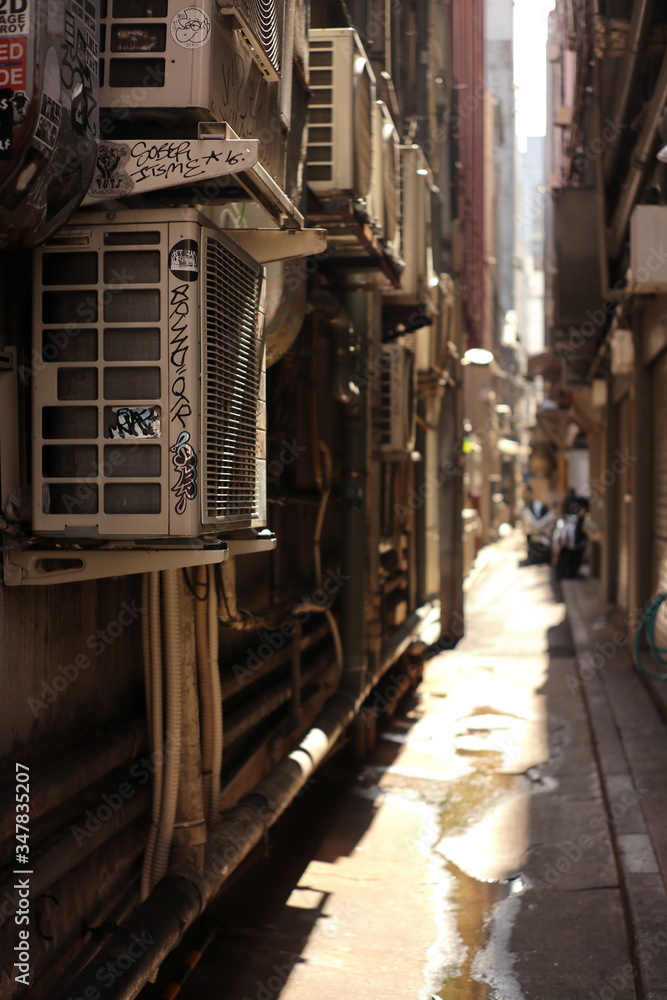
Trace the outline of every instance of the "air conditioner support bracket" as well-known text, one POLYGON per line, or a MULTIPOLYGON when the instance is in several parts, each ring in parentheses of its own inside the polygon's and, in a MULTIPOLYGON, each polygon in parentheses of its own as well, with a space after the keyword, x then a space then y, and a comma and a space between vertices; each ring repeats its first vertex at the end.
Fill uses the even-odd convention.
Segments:
POLYGON ((264 264, 275 261, 321 254, 327 249, 327 231, 323 229, 228 229, 222 231, 260 264, 264 264))
POLYGON ((175 569, 225 562, 230 556, 250 554, 273 549, 276 544, 276 536, 265 530, 257 538, 226 540, 213 547, 154 548, 149 545, 138 545, 132 548, 81 549, 27 548, 8 541, 4 549, 4 583, 12 586, 43 585, 85 581, 169 569, 175 569))
POLYGON ((204 184, 217 178, 250 170, 256 166, 259 152, 259 139, 229 138, 222 134, 212 134, 200 139, 153 139, 125 141, 107 140, 100 142, 95 172, 83 206, 188 184, 204 184))

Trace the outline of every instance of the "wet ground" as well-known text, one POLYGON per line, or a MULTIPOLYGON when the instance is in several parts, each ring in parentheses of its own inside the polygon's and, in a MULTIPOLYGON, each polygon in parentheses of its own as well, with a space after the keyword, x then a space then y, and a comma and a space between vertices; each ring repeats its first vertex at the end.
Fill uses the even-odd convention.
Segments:
MULTIPOLYGON (((599 765, 600 734, 593 723, 562 601, 547 567, 519 567, 521 545, 514 535, 484 551, 467 597, 468 633, 456 649, 429 660, 422 685, 393 718, 380 720, 377 748, 364 766, 355 770, 337 756, 309 786, 270 835, 269 853, 236 879, 213 908, 220 932, 179 995, 200 1000, 432 1000, 635 1000, 665 1000, 660 983, 642 993, 634 954, 642 929, 627 932, 628 891, 616 860, 619 850, 610 811, 632 839, 645 791, 627 767, 599 765)), ((631 842, 637 879, 650 878, 662 880, 642 855, 644 841, 631 842)), ((659 962, 667 952, 667 935, 654 945, 659 962)))

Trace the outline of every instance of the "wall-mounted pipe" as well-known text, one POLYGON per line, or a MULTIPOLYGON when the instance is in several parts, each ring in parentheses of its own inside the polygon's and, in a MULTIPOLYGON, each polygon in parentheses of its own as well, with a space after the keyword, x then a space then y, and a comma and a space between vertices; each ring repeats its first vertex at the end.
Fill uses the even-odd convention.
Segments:
POLYGON ((665 54, 646 114, 644 124, 633 151, 630 168, 623 185, 608 232, 607 248, 610 258, 616 259, 621 253, 631 214, 649 171, 654 165, 654 155, 657 142, 659 124, 667 101, 667 54, 665 54))
MULTIPOLYGON (((178 943, 186 929, 196 920, 218 892, 228 877, 264 836, 328 755, 354 717, 356 710, 348 697, 337 693, 328 699, 312 726, 296 748, 279 763, 255 788, 230 810, 212 833, 207 843, 203 870, 164 878, 106 944, 94 962, 57 994, 59 1000, 72 996, 85 996, 87 990, 99 983, 95 975, 121 954, 127 954, 139 936, 151 942, 130 968, 123 971, 105 991, 105 1000, 132 1000, 178 943)), ((413 631, 433 608, 429 603, 418 610, 395 631, 383 648, 383 673, 408 646, 413 631)), ((379 677, 368 681, 361 692, 361 701, 368 696, 379 677)))
MULTIPOLYGON (((129 720, 120 730, 100 734, 69 753, 31 780, 30 818, 33 825, 124 763, 134 759, 147 745, 146 722, 142 719, 129 720)), ((9 792, 4 792, 0 798, 0 842, 9 839, 14 833, 15 787, 9 792)))
MULTIPOLYGON (((640 57, 644 52, 653 13, 654 0, 635 0, 626 43, 626 51, 621 68, 617 73, 614 101, 609 117, 611 121, 622 126, 627 123, 631 95, 637 79, 640 57)), ((605 179, 608 183, 613 176, 620 151, 620 141, 618 139, 607 146, 604 167, 605 179)))

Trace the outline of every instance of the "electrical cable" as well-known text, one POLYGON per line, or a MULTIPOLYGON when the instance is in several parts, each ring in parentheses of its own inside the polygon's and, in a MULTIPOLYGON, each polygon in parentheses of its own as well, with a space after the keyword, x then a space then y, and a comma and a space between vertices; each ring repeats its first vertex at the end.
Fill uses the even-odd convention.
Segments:
POLYGON ((667 666, 667 648, 657 646, 655 639, 655 630, 657 615, 662 604, 667 598, 667 592, 661 592, 652 598, 645 609, 638 623, 635 633, 633 647, 633 657, 636 668, 643 676, 655 681, 667 681, 667 673, 658 674, 651 671, 641 662, 640 643, 642 630, 645 629, 646 635, 653 658, 661 666, 667 666))

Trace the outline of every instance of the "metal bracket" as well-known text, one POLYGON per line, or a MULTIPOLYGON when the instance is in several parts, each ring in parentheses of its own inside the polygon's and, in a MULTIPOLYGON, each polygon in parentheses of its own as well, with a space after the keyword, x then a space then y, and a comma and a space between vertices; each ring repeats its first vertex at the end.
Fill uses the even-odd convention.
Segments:
POLYGON ((327 246, 327 229, 229 229, 222 231, 260 264, 275 261, 314 255, 324 252, 327 246))
POLYGON ((84 581, 170 569, 186 568, 199 565, 221 563, 231 556, 257 553, 275 548, 277 536, 266 530, 255 538, 232 540, 221 540, 219 546, 214 548, 176 547, 158 548, 143 544, 124 549, 112 547, 96 549, 33 548, 6 541, 4 549, 4 583, 11 586, 44 585, 84 581))
POLYGON ((167 188, 204 183, 226 175, 236 174, 255 167, 259 153, 259 140, 232 138, 213 134, 201 139, 186 139, 115 141, 100 141, 95 172, 89 190, 83 202, 84 206, 167 188))

